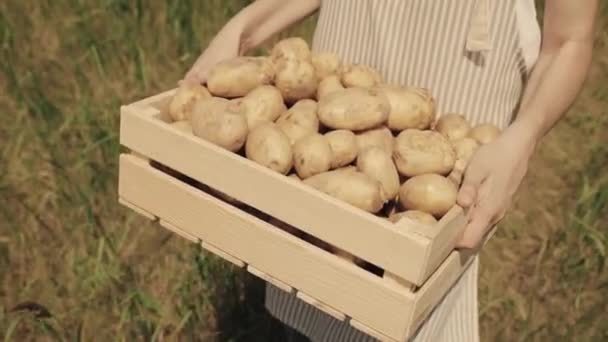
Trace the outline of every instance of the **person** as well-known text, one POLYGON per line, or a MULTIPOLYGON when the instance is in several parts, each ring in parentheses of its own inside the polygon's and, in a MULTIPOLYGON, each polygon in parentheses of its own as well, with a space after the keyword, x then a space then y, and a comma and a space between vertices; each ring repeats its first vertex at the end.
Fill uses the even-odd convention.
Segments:
MULTIPOLYGON (((462 113, 472 124, 491 123, 502 129, 499 137, 476 151, 467 167, 457 201, 467 209, 468 223, 456 247, 476 250, 486 234, 504 215, 527 170, 529 161, 540 140, 556 123, 574 101, 583 85, 591 62, 598 0, 553 0, 544 2, 543 28, 538 24, 533 0, 285 0, 258 0, 245 7, 222 28, 184 77, 183 82, 204 83, 209 69, 218 61, 246 53, 296 22, 318 11, 318 20, 312 43, 312 50, 336 52, 345 62, 364 64, 376 68, 388 83, 408 85, 430 89, 437 103, 438 116, 444 113, 462 113)), ((412 338, 412 341, 479 341, 477 300, 478 261, 476 256, 474 261, 412 338)), ((286 325, 291 335, 319 342, 370 341, 375 339, 327 315, 272 286, 267 284, 266 306, 270 313, 286 325)))

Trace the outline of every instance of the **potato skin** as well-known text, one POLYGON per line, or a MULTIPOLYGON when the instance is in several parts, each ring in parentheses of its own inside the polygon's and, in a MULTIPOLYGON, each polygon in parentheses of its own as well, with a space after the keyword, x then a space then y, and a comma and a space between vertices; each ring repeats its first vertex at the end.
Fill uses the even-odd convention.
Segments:
POLYGON ((393 162, 390 154, 380 147, 369 147, 359 153, 356 164, 359 171, 380 182, 383 190, 383 199, 387 201, 396 197, 399 191, 400 185, 400 181, 398 172, 393 162))
POLYGON ((453 144, 456 155, 456 161, 453 169, 447 177, 452 181, 458 186, 461 184, 463 177, 465 171, 468 164, 474 153, 479 147, 479 143, 475 140, 471 138, 465 137, 452 142, 453 144))
POLYGON ((394 223, 398 222, 401 218, 406 217, 415 221, 428 225, 433 225, 438 222, 436 218, 430 214, 417 210, 408 210, 403 212, 394 213, 389 216, 389 221, 394 223))
POLYGON ((322 98, 319 102, 318 114, 320 122, 326 126, 333 129, 345 129, 353 131, 360 131, 369 129, 380 126, 387 120, 390 110, 390 105, 387 98, 383 95, 373 90, 361 88, 347 88, 343 90, 333 92, 322 98))
POLYGON ((331 196, 370 213, 376 213, 382 209, 383 204, 381 183, 358 171, 353 167, 346 167, 318 174, 303 180, 304 183, 325 193, 331 196))
POLYGON ((172 126, 179 130, 179 131, 190 134, 193 134, 191 122, 187 120, 182 120, 184 121, 176 121, 170 124, 172 126))
POLYGON ((260 124, 249 133, 245 146, 246 157, 253 161, 277 172, 285 175, 289 172, 293 165, 293 152, 288 138, 283 132, 275 123, 268 122, 260 124))
POLYGON ((298 175, 301 179, 305 179, 319 173, 325 172, 330 169, 333 155, 328 141, 322 134, 313 134, 299 139, 293 146, 294 162, 294 166, 298 175))
POLYGON ((335 75, 336 76, 340 75, 341 71, 342 64, 337 54, 330 52, 317 52, 312 54, 312 63, 314 67, 317 78, 321 80, 331 75, 335 75))
POLYGON ((344 130, 336 130, 328 132, 324 135, 329 143, 333 156, 331 166, 332 169, 343 167, 351 163, 356 159, 358 152, 356 137, 352 131, 344 130))
POLYGON ((191 117, 192 130, 195 135, 203 139, 230 151, 235 152, 242 148, 245 142, 248 133, 247 122, 244 113, 244 109, 240 104, 232 102, 222 98, 212 97, 197 100, 194 104, 191 117))
POLYGON ((273 122, 282 114, 287 110, 280 92, 276 87, 269 85, 263 85, 254 89, 240 100, 245 107, 245 112, 247 119, 249 129, 252 130, 260 124, 264 122, 273 122))
POLYGON ((270 57, 273 63, 276 65, 285 61, 294 59, 307 61, 311 61, 311 51, 309 46, 307 42, 303 39, 299 37, 291 37, 280 40, 273 47, 270 53, 270 57))
POLYGON ((207 81, 207 86, 209 91, 212 95, 227 98, 243 97, 255 88, 265 84, 269 84, 273 81, 275 74, 273 65, 269 58, 265 57, 235 57, 218 63, 210 69, 207 81))
POLYGON ((491 124, 485 123, 487 124, 481 124, 474 127, 468 132, 468 137, 475 139, 478 143, 482 145, 487 144, 495 140, 501 133, 500 129, 495 126, 491 124))
POLYGON ((197 100, 201 98, 208 98, 212 96, 205 87, 201 85, 194 85, 184 84, 179 86, 169 103, 168 113, 172 121, 181 121, 190 119, 192 108, 197 100))
POLYGON ((395 143, 393 157, 399 173, 407 177, 411 177, 428 173, 435 173, 443 175, 448 174, 454 167, 456 156, 454 149, 447 139, 439 133, 434 131, 425 131, 414 129, 403 130, 396 138, 395 143))
POLYGON ((304 60, 293 59, 283 61, 276 65, 275 85, 280 91, 285 102, 289 103, 293 103, 303 99, 311 99, 315 98, 317 90, 318 82, 312 63, 304 60))
POLYGON ((353 87, 370 88, 380 84, 383 82, 383 78, 378 71, 368 66, 360 64, 348 64, 343 66, 341 81, 344 86, 348 88, 353 87))
POLYGON ((388 85, 381 85, 375 88, 387 97, 390 103, 391 109, 387 122, 387 126, 394 131, 400 131, 411 128, 424 130, 429 128, 435 119, 436 113, 436 107, 435 102, 429 91, 423 88, 388 85))
POLYGON ((336 75, 330 75, 320 80, 316 95, 317 101, 336 91, 344 90, 344 86, 341 83, 340 78, 336 75))
POLYGON ((455 141, 466 137, 471 129, 471 125, 469 123, 462 114, 450 113, 441 116, 437 121, 434 128, 436 131, 442 134, 451 141, 455 141))
POLYGON ((276 121, 277 124, 288 137, 291 144, 295 144, 296 141, 305 136, 317 133, 319 130, 319 121, 317 115, 317 103, 313 100, 305 99, 297 102, 279 117, 276 121))
POLYGON ((394 138, 391 132, 387 127, 383 126, 383 127, 373 129, 362 132, 356 135, 357 146, 359 151, 361 151, 368 147, 375 146, 379 147, 383 149, 387 152, 392 155, 394 150, 394 138))
POLYGON ((410 210, 418 210, 432 215, 437 218, 440 218, 448 212, 456 203, 457 193, 457 186, 445 177, 435 174, 423 174, 409 179, 401 185, 399 193, 399 199, 403 208, 410 210))

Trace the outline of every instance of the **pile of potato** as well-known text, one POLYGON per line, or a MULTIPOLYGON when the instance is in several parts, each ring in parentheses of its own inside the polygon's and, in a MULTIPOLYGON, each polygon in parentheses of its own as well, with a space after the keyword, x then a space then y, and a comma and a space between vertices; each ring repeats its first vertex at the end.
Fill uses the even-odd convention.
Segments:
POLYGON ((435 100, 429 90, 417 87, 386 84, 378 71, 366 65, 343 63, 333 52, 312 53, 305 40, 294 37, 279 41, 272 49, 269 56, 235 58, 221 62, 210 70, 206 86, 180 86, 170 104, 169 115, 179 125, 189 122, 194 135, 232 152, 243 154, 247 158, 281 174, 300 179, 305 184, 370 213, 382 215, 394 223, 404 216, 431 226, 454 206, 463 171, 476 148, 495 139, 500 131, 489 123, 472 128, 461 114, 444 114, 437 120, 435 100))

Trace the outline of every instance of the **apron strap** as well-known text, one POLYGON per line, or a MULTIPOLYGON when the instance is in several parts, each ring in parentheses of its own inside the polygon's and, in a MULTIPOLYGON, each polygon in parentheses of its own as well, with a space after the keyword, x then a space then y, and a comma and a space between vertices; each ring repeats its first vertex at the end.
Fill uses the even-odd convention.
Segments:
POLYGON ((467 51, 472 52, 488 51, 491 49, 490 26, 491 13, 490 6, 490 0, 475 0, 474 6, 465 47, 467 51))

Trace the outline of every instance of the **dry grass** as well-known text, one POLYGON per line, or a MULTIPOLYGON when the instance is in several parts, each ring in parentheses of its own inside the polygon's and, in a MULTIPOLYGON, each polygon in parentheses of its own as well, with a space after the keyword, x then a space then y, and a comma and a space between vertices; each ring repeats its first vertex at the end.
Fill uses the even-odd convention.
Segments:
MULTIPOLYGON (((281 335, 261 307, 261 283, 119 206, 116 193, 118 142, 118 105, 171 88, 214 32, 244 4, 244 0, 167 1, 148 2, 120 0, 98 1, 64 0, 34 2, 9 0, 0 2, 0 222, 0 336, 6 341, 96 341, 169 340, 230 341, 281 340, 281 335), (23 310, 11 310, 21 303, 23 310)), ((596 341, 608 339, 608 325, 602 317, 608 310, 608 273, 604 265, 608 234, 608 178, 605 171, 608 163, 608 86, 608 28, 603 20, 592 77, 576 106, 544 141, 533 162, 515 206, 482 257, 481 295, 482 333, 485 341, 554 340, 596 341)), ((314 17, 290 32, 310 37, 314 17)))

